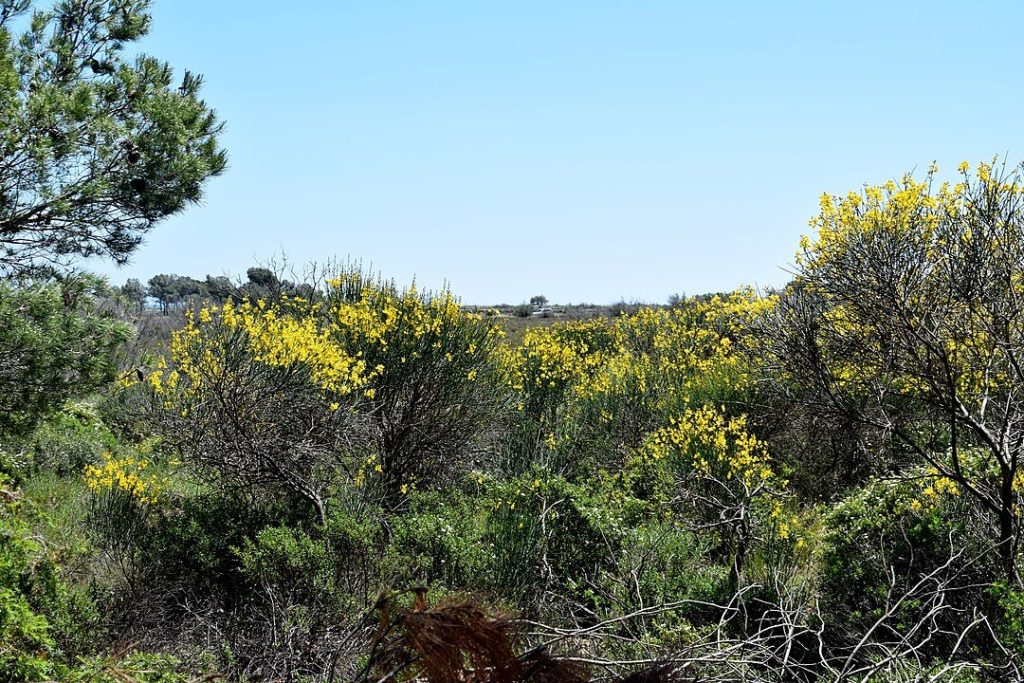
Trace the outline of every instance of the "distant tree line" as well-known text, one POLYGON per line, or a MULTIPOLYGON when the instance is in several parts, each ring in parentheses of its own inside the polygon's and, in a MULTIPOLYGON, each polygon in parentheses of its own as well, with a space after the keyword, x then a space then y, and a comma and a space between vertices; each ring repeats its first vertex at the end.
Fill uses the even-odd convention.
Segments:
POLYGON ((144 309, 148 300, 153 300, 163 315, 201 301, 221 304, 231 299, 238 300, 268 298, 279 298, 283 296, 309 296, 313 289, 307 284, 297 284, 280 276, 271 269, 264 267, 252 267, 247 270, 245 281, 235 281, 226 276, 207 275, 203 280, 175 274, 159 274, 151 277, 145 285, 136 278, 129 279, 119 290, 120 295, 131 306, 140 311, 144 309))

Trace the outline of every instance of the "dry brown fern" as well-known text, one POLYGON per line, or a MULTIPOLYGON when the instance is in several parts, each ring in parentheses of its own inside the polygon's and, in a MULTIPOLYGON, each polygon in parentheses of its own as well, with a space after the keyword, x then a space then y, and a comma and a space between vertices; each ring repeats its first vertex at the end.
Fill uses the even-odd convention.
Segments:
POLYGON ((406 612, 401 618, 402 636, 399 640, 399 647, 415 655, 417 667, 430 683, 517 683, 522 668, 514 653, 511 622, 505 615, 491 615, 469 602, 454 603, 443 603, 433 607, 406 612))
POLYGON ((445 601, 433 606, 426 605, 426 588, 416 588, 412 610, 394 610, 394 595, 382 595, 376 605, 380 618, 371 653, 371 667, 381 681, 418 680, 433 683, 517 683, 520 679, 521 665, 515 654, 513 623, 505 614, 487 612, 469 601, 445 601))

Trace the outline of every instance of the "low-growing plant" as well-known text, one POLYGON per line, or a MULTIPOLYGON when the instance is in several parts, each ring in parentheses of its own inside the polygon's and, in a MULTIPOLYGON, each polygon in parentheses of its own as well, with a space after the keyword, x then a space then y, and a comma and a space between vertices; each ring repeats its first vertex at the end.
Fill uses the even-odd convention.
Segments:
POLYGON ((63 549, 46 545, 35 531, 31 522, 41 523, 45 514, 25 499, 8 478, 0 474, 0 672, 13 683, 45 680, 65 675, 78 657, 93 653, 96 637, 102 635, 102 627, 96 607, 82 586, 72 585, 64 575, 60 563, 63 549))

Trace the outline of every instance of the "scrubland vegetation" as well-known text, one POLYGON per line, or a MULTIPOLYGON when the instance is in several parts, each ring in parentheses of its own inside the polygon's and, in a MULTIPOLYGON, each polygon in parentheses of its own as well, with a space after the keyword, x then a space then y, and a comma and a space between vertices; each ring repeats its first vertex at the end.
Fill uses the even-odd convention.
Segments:
POLYGON ((168 67, 148 58, 127 62, 119 51, 148 29, 147 2, 70 0, 29 18, 25 0, 0 0, 0 112, 6 124, 0 190, 0 680, 101 682, 262 681, 456 681, 963 682, 1024 680, 1024 585, 1021 578, 1024 481, 1024 174, 994 163, 960 167, 948 184, 933 170, 823 201, 784 288, 672 299, 668 306, 625 305, 510 324, 521 312, 466 308, 449 293, 403 287, 350 263, 320 265, 290 276, 255 267, 245 283, 160 276, 118 287, 69 268, 82 255, 125 259, 154 224, 199 198, 202 184, 226 166, 216 117, 198 97, 199 79, 189 75, 175 87, 168 67))
POLYGON ((4 663, 14 680, 186 680, 213 672, 238 680, 524 680, 954 681, 1019 679, 1024 599, 1020 581, 1021 497, 1019 388, 1024 260, 1019 175, 983 164, 950 186, 905 179, 841 198, 824 197, 815 233, 800 247, 794 280, 782 290, 685 299, 623 315, 533 326, 509 340, 501 316, 468 311, 448 293, 402 288, 353 266, 335 265, 273 297, 240 289, 219 303, 189 303, 168 338, 133 339, 130 321, 174 317, 134 308, 126 292, 89 278, 4 286, 4 533, 4 663))

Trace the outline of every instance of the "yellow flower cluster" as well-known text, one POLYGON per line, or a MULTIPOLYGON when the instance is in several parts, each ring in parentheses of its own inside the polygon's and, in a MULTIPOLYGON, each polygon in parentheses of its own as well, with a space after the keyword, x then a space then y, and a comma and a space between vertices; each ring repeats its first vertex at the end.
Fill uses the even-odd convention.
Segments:
POLYGON ((151 463, 148 459, 116 458, 109 452, 104 454, 104 462, 97 465, 87 465, 84 469, 84 479, 91 492, 98 493, 115 490, 122 491, 140 503, 151 504, 157 502, 161 489, 160 478, 147 472, 151 463))
POLYGON ((953 213, 961 199, 962 186, 943 184, 937 193, 933 193, 930 176, 923 181, 915 181, 912 176, 906 175, 898 182, 890 180, 880 186, 867 186, 862 193, 851 192, 845 197, 823 195, 820 200, 820 214, 809 223, 817 235, 816 243, 806 236, 801 239, 797 262, 801 266, 815 266, 835 257, 847 248, 851 237, 869 235, 874 232, 884 232, 902 236, 931 238, 944 212, 953 213))
POLYGON ((504 364, 510 387, 521 395, 521 405, 566 401, 568 405, 589 403, 605 423, 624 401, 660 413, 672 412, 698 387, 713 386, 719 390, 741 388, 749 379, 736 345, 751 322, 775 303, 775 298, 758 296, 751 290, 742 290, 729 295, 670 309, 645 307, 633 315, 611 321, 574 322, 527 330, 520 346, 506 351, 504 364))
MULTIPOLYGON (((418 338, 439 334, 446 323, 464 317, 476 319, 478 315, 464 311, 454 296, 447 292, 425 298, 413 284, 401 293, 390 287, 364 286, 356 298, 341 298, 330 312, 335 333, 341 333, 349 339, 377 346, 381 351, 386 351, 397 342, 396 335, 418 338)), ((343 278, 329 281, 328 286, 336 289, 342 286, 343 278)))
MULTIPOLYGON (((197 398, 204 387, 237 383, 248 366, 303 370, 309 382, 323 392, 325 403, 333 412, 341 409, 346 397, 376 401, 385 386, 397 387, 405 380, 387 375, 389 371, 410 372, 429 359, 434 365, 453 366, 463 381, 475 382, 490 359, 492 344, 501 333, 497 325, 483 322, 478 315, 463 310, 454 296, 446 292, 430 295, 419 292, 414 286, 402 291, 389 284, 372 281, 353 272, 332 280, 313 298, 283 296, 275 301, 233 302, 200 310, 197 315, 188 315, 185 327, 174 334, 169 358, 147 377, 147 383, 165 398, 165 407, 172 407, 174 398, 197 398)), ((187 417, 190 409, 185 405, 182 415, 187 417)))
POLYGON ((793 510, 785 508, 781 500, 776 499, 772 503, 772 508, 767 520, 772 530, 773 536, 779 540, 792 542, 794 548, 798 549, 805 546, 806 528, 799 515, 793 514, 793 510))
POLYGON ((909 503, 911 509, 915 511, 929 511, 934 509, 944 498, 959 495, 961 490, 955 481, 942 475, 935 467, 929 467, 925 473, 925 478, 919 481, 920 496, 911 499, 909 503))
POLYGON ((773 475, 766 445, 747 430, 746 418, 742 416, 730 418, 722 411, 710 406, 686 411, 680 418, 672 420, 670 425, 653 433, 644 446, 643 455, 650 459, 681 458, 699 475, 716 478, 723 482, 739 481, 749 486, 754 486, 772 479, 773 475))
MULTIPOLYGON (((838 388, 854 388, 859 378, 873 376, 868 370, 893 353, 890 331, 874 329, 878 320, 858 312, 858 301, 850 301, 845 294, 822 290, 816 283, 833 281, 883 249, 873 249, 874 238, 887 238, 878 245, 892 244, 894 238, 923 263, 914 277, 892 285, 900 290, 886 296, 897 296, 909 330, 933 346, 929 354, 941 350, 958 398, 964 403, 983 406, 1010 381, 1012 364, 1005 347, 991 333, 988 309, 954 296, 938 305, 927 293, 948 289, 949 265, 987 253, 994 262, 1007 262, 1017 252, 1024 235, 1017 221, 1000 221, 998 225, 980 226, 973 215, 980 197, 1018 203, 1022 190, 1011 175, 1008 180, 988 163, 978 164, 972 180, 967 162, 958 167, 964 182, 935 184, 933 167, 921 182, 908 176, 841 197, 823 195, 820 214, 810 222, 816 237, 803 237, 797 259, 803 273, 796 281, 819 294, 825 306, 823 333, 834 337, 834 356, 828 358, 838 388)), ((911 396, 931 392, 925 377, 908 373, 895 374, 884 368, 895 389, 911 396)), ((1011 271, 1001 275, 989 274, 995 282, 1004 276, 1012 290, 1024 293, 1024 272, 1011 271)))
MULTIPOLYGON (((337 340, 330 325, 324 325, 301 299, 280 310, 268 306, 263 300, 254 305, 246 303, 236 307, 229 301, 218 311, 226 328, 245 332, 249 351, 257 362, 276 367, 304 366, 309 369, 311 381, 325 391, 333 394, 346 395, 364 386, 369 379, 365 362, 351 355, 337 340)), ((207 309, 205 319, 211 322, 214 311, 207 309)))
POLYGON ((526 330, 520 346, 506 353, 505 359, 506 378, 513 389, 520 392, 560 392, 580 382, 584 381, 604 365, 611 354, 616 348, 616 331, 603 322, 583 322, 575 321, 561 325, 526 330))
MULTIPOLYGON (((822 195, 820 202, 820 214, 809 222, 815 233, 815 239, 805 235, 801 240, 797 263, 805 268, 819 266, 843 253, 855 238, 884 233, 906 238, 924 246, 932 256, 940 246, 944 252, 958 248, 974 249, 977 236, 969 229, 951 234, 941 228, 950 218, 958 216, 971 202, 970 165, 963 161, 957 168, 965 181, 952 184, 944 182, 935 187, 934 176, 938 169, 933 165, 921 182, 907 174, 898 181, 891 180, 879 186, 867 186, 861 193, 851 192, 845 197, 822 195)), ((1022 189, 1013 180, 1005 181, 993 168, 993 163, 980 163, 975 170, 976 185, 985 194, 993 197, 1019 195, 1022 189)), ((1001 226, 1013 233, 1016 226, 1001 226)), ((1006 238, 1015 239, 1021 235, 1009 234, 1006 238)))
MULTIPOLYGON (((632 365, 657 381, 659 388, 670 389, 677 394, 687 393, 696 383, 712 382, 722 387, 734 387, 747 381, 735 347, 735 340, 745 324, 757 314, 767 300, 759 298, 748 292, 738 292, 726 298, 714 297, 708 301, 671 309, 643 309, 633 316, 619 320, 617 324, 624 343, 620 364, 632 365)), ((623 375, 620 369, 605 386, 595 387, 600 390, 615 386, 616 379, 623 375)))

